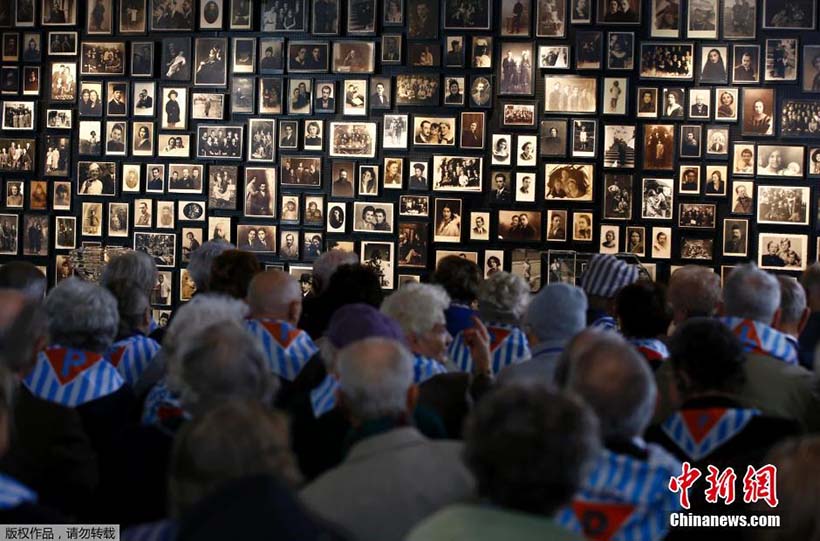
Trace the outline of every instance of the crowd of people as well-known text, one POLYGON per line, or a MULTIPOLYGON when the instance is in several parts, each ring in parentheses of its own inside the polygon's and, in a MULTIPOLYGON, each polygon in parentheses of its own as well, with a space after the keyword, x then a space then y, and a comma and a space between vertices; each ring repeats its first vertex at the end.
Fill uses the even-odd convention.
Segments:
POLYGON ((551 282, 534 295, 523 278, 498 269, 485 279, 477 264, 457 256, 445 257, 423 282, 408 282, 386 297, 377 273, 352 253, 334 249, 316 258, 307 287, 285 271, 264 270, 254 255, 222 241, 207 241, 191 252, 187 273, 193 293, 162 328, 152 320, 151 299, 160 277, 151 256, 128 250, 108 261, 98 284, 68 277, 46 293, 46 277, 32 264, 17 260, 0 267, 0 514, 5 524, 94 522, 122 524, 123 540, 243 539, 424 541, 487 540, 711 539, 810 540, 817 528, 817 486, 811 480, 820 466, 820 402, 814 372, 815 349, 820 341, 820 264, 811 265, 799 279, 767 273, 751 263, 736 266, 723 283, 713 269, 691 265, 676 269, 666 286, 640 277, 639 269, 610 255, 594 255, 577 285, 551 282), (780 515, 780 528, 672 528, 670 514, 780 515), (694 470, 706 478, 684 488, 694 470))

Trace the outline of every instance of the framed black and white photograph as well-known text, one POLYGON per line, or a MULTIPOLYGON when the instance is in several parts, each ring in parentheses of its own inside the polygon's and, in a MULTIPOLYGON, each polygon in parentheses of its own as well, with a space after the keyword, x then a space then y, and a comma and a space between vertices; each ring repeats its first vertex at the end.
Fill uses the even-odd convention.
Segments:
POLYGON ((701 125, 681 125, 680 152, 680 158, 700 158, 702 153, 702 140, 701 125))
MULTIPOLYGON (((299 246, 297 241, 299 233, 299 230, 292 230, 280 229, 279 236, 279 255, 281 259, 294 260, 299 258, 299 246)), ((292 272, 294 268, 292 264, 290 268, 292 272)))
POLYGON ((399 200, 400 216, 429 217, 429 196, 413 195, 402 195, 399 200))
POLYGON ((273 163, 275 156, 275 121, 271 119, 249 119, 248 156, 248 161, 273 163))
POLYGON ((635 34, 632 32, 609 32, 607 43, 607 68, 611 70, 632 70, 634 66, 634 50, 635 34))
POLYGON ((43 171, 45 176, 58 176, 65 177, 69 176, 69 172, 71 159, 71 146, 69 137, 53 135, 45 135, 44 141, 45 155, 43 159, 44 163, 43 171))
POLYGON ((19 131, 24 130, 29 131, 34 129, 36 123, 35 114, 35 102, 31 101, 2 101, 2 130, 8 130, 19 131))
POLYGON ((719 13, 718 2, 711 0, 692 0, 688 3, 687 32, 687 38, 694 39, 718 39, 718 17, 719 13))
POLYGON ((411 190, 429 190, 429 176, 428 165, 426 161, 410 161, 408 170, 412 173, 408 180, 408 188, 411 190))
MULTIPOLYGON (((447 36, 445 39, 445 50, 443 62, 443 65, 447 67, 455 67, 459 68, 464 67, 465 59, 464 36, 447 36)), ((385 53, 383 50, 382 55, 382 61, 384 64, 385 53)), ((383 49, 385 45, 384 37, 382 43, 383 49)))
POLYGON ((178 193, 201 194, 203 189, 203 166, 198 164, 168 164, 168 193, 178 193))
POLYGON ((353 215, 354 220, 353 231, 359 232, 389 234, 394 232, 394 207, 393 203, 374 202, 354 202, 353 215))
POLYGON ((725 165, 716 165, 707 165, 705 175, 705 186, 704 191, 706 196, 715 197, 721 197, 726 195, 727 191, 728 167, 725 165))
POLYGON ((187 129, 187 95, 188 89, 184 87, 165 87, 160 89, 160 93, 162 97, 162 109, 161 128, 172 130, 183 130, 187 129))
POLYGON ((604 167, 609 168, 635 168, 636 146, 636 125, 622 125, 606 124, 604 134, 604 167))
POLYGON ((802 88, 804 92, 820 92, 820 45, 803 45, 802 59, 801 63, 802 77, 802 88))
MULTIPOLYGON (((40 4, 41 21, 44 26, 77 26, 77 0, 68 0, 57 2, 47 0, 43 0, 40 4)), ((23 18, 27 20, 28 10, 26 10, 26 14, 23 18)))
POLYGON ((157 157, 178 157, 187 158, 191 157, 191 151, 190 134, 183 135, 170 133, 159 133, 156 145, 157 153, 157 157))
POLYGON ((760 81, 759 67, 760 63, 760 45, 733 45, 733 56, 732 84, 754 84, 760 81))
POLYGON ((6 182, 5 191, 5 206, 9 208, 18 208, 22 209, 24 205, 25 193, 24 185, 23 181, 14 181, 10 180, 6 182))
POLYGON ((374 158, 376 149, 376 122, 331 122, 329 127, 330 157, 351 157, 374 158))
POLYGON ((444 106, 463 106, 465 102, 465 77, 459 77, 451 76, 446 78, 446 92, 444 98, 444 106))
POLYGON ((324 223, 325 220, 324 215, 324 195, 306 195, 304 200, 303 225, 311 227, 321 227, 324 223))
POLYGON ((701 168, 697 165, 691 165, 683 164, 679 166, 678 191, 680 194, 689 195, 696 195, 701 193, 701 168))
POLYGON ((628 226, 626 229, 626 252, 634 254, 640 257, 646 257, 646 231, 644 227, 634 226, 628 226))
POLYGON ((775 100, 775 90, 772 88, 745 88, 742 95, 743 99, 742 131, 743 136, 765 136, 774 135, 774 128, 775 120, 774 116, 775 100))
POLYGON ((324 132, 324 123, 320 120, 310 120, 305 122, 303 133, 303 146, 304 150, 308 151, 312 150, 317 151, 321 151, 323 148, 324 132))
MULTIPOLYGON (((394 288, 394 272, 395 268, 394 255, 395 246, 393 242, 384 242, 362 241, 360 260, 362 265, 372 269, 378 277, 382 289, 390 290, 394 288)), ((424 0, 415 0, 418 1, 426 1, 424 0)))
POLYGON ((456 117, 423 116, 417 115, 413 119, 413 136, 414 146, 441 146, 450 147, 455 146, 455 135, 456 117))
POLYGON ((235 114, 253 114, 255 101, 255 79, 252 77, 245 77, 233 76, 231 79, 231 111, 235 114))
POLYGON ((147 174, 146 187, 145 189, 147 193, 164 193, 165 177, 165 164, 146 164, 146 170, 147 174))
MULTIPOLYGON (((541 242, 542 238, 541 227, 541 211, 523 210, 498 210, 498 227, 497 240, 517 242, 541 242)), ((564 233, 566 234, 566 210, 551 210, 550 213, 563 213, 564 233)), ((567 240, 565 238, 554 240, 567 240)), ((547 240, 550 240, 548 235, 547 240)))
MULTIPOLYGON (((502 102, 502 125, 506 127, 520 127, 529 128, 535 126, 535 119, 537 115, 535 103, 514 103, 502 102)), ((464 124, 461 129, 465 129, 464 124)))
POLYGON ((640 69, 640 79, 685 80, 693 80, 694 74, 694 47, 693 43, 673 42, 641 42, 640 56, 641 60, 640 69))
POLYGON ((129 85, 125 82, 108 82, 106 90, 106 115, 124 117, 128 115, 129 92, 129 85))
POLYGON ((641 2, 634 0, 610 0, 598 2, 598 11, 597 22, 600 24, 615 25, 638 25, 641 21, 641 2))
POLYGON ((124 0, 119 3, 119 34, 141 34, 146 32, 147 28, 147 0, 124 0))
POLYGON ((195 39, 194 45, 195 57, 194 82, 195 86, 211 86, 224 87, 227 83, 227 53, 228 47, 226 38, 210 38, 200 37, 195 39))
POLYGON ((725 219, 723 225, 723 247, 722 251, 724 256, 735 257, 748 257, 748 251, 749 220, 744 219, 725 219))
POLYGON ((288 110, 289 114, 307 115, 311 114, 313 88, 311 79, 304 79, 288 78, 288 92, 287 96, 288 110))
MULTIPOLYGON (((574 157, 596 157, 598 142, 597 123, 596 119, 574 119, 572 126, 572 146, 571 155, 574 157)), ((529 165, 536 165, 533 160, 529 165)), ((519 159, 518 166, 523 165, 519 159)))
POLYGON ((47 256, 49 245, 49 216, 26 214, 23 217, 23 255, 36 256, 47 256))
POLYGON ((707 88, 690 88, 688 92, 688 118, 694 120, 709 120, 711 117, 711 90, 707 88))
POLYGON ((820 121, 816 115, 820 110, 820 102, 813 100, 806 100, 784 99, 780 105, 780 135, 783 137, 815 137, 816 133, 820 132, 820 121))
POLYGON ((756 39, 757 4, 748 0, 725 0, 721 3, 722 7, 721 25, 722 23, 722 35, 724 39, 740 40, 741 39, 756 39))
POLYGON ((197 158, 220 159, 241 159, 243 146, 243 126, 239 125, 217 125, 201 124, 197 126, 197 158))
POLYGON ((213 93, 193 92, 191 102, 191 118, 197 120, 223 120, 224 116, 225 102, 225 95, 220 93, 213 93))
POLYGON ((718 122, 736 122, 738 118, 739 92, 739 88, 727 87, 719 87, 715 89, 715 120, 718 122))
POLYGON ((581 201, 593 201, 593 188, 594 168, 593 164, 556 164, 546 163, 545 168, 545 199, 550 200, 581 201))
POLYGON ((757 185, 757 224, 788 225, 809 225, 810 188, 797 186, 765 186, 757 185))
POLYGON ((572 240, 575 241, 588 242, 592 241, 593 213, 589 212, 573 212, 573 231, 572 240))
POLYGON ((340 6, 340 0, 314 0, 312 12, 312 33, 318 35, 337 35, 339 32, 340 6))
POLYGON ((391 108, 391 98, 392 94, 391 81, 391 77, 373 77, 370 81, 370 87, 371 91, 368 101, 369 106, 371 110, 385 110, 391 108))
POLYGON ((680 255, 681 259, 711 261, 714 256, 714 239, 693 238, 687 237, 682 237, 680 243, 680 255))
POLYGON ((128 237, 129 233, 129 204, 121 202, 114 202, 109 203, 108 214, 108 237, 128 237))
POLYGON ((123 164, 122 169, 122 182, 121 189, 122 193, 139 193, 141 185, 142 168, 142 164, 123 164))
POLYGON ((489 233, 490 215, 490 212, 475 211, 470 211, 470 228, 469 237, 471 241, 490 241, 489 233))
POLYGON ((208 194, 208 207, 212 209, 236 210, 237 206, 237 200, 238 168, 235 166, 211 165, 208 168, 208 179, 209 183, 208 194))
POLYGON ((520 42, 509 42, 503 41, 501 45, 500 52, 501 58, 498 90, 500 95, 523 95, 528 96, 534 94, 534 86, 533 45, 520 42))
POLYGON ((757 250, 758 258, 758 266, 762 269, 803 271, 807 265, 809 239, 807 235, 768 233, 759 233, 757 250))
POLYGON ((570 67, 571 60, 570 45, 539 45, 538 50, 538 69, 558 69, 562 70, 570 67))
POLYGON ((672 229, 668 227, 651 227, 651 236, 652 246, 651 257, 655 259, 671 259, 672 233, 672 229))
POLYGON ((714 229, 716 221, 716 204, 690 203, 680 203, 679 208, 678 224, 681 228, 704 229, 714 229))
POLYGON ((377 0, 350 0, 347 4, 347 22, 346 27, 349 34, 370 34, 375 33, 376 29, 377 15, 377 0))
POLYGON ((294 150, 298 149, 298 128, 299 124, 298 121, 292 120, 280 120, 279 125, 278 145, 281 150, 294 150))
POLYGON ((637 97, 638 109, 637 114, 638 118, 658 118, 658 88, 642 87, 637 87, 637 97))
POLYGON ((151 31, 165 31, 188 32, 195 30, 195 3, 191 1, 187 1, 178 3, 172 0, 151 0, 151 31))
POLYGON ((366 74, 373 73, 375 68, 375 43, 368 41, 333 41, 332 58, 332 71, 335 73, 347 73, 366 74))
POLYGON ((773 145, 758 145, 757 150, 757 176, 782 176, 803 178, 804 174, 805 152, 805 147, 801 146, 773 145))
POLYGON ((77 167, 77 195, 99 195, 111 197, 116 196, 117 176, 117 164, 113 162, 79 161, 77 167))
POLYGON ((461 242, 462 223, 462 199, 453 199, 435 198, 435 204, 434 217, 435 221, 434 226, 434 242, 458 243, 461 242))
POLYGON ((403 188, 403 158, 384 158, 384 169, 383 188, 390 189, 399 190, 403 188))
POLYGON ((432 189, 438 191, 457 191, 480 192, 482 185, 483 158, 472 156, 468 157, 460 156, 434 155, 431 173, 432 189))
MULTIPOLYGON (((152 77, 154 74, 154 42, 139 42, 135 41, 131 43, 131 70, 130 72, 132 77, 152 77)), ((165 53, 165 48, 162 52, 165 53)), ((163 67, 166 65, 163 62, 163 67)), ((190 54, 188 58, 190 61, 190 54)))
POLYGON ((699 45, 700 56, 699 79, 700 83, 719 84, 724 84, 728 83, 728 47, 723 45, 699 45))
POLYGON ((251 30, 253 25, 253 15, 255 4, 250 0, 230 0, 229 30, 251 30))
POLYGON ((199 5, 200 9, 199 14, 199 29, 204 30, 222 30, 224 27, 224 5, 228 0, 202 0, 199 5))
POLYGON ((815 0, 763 0, 763 13, 762 28, 767 29, 790 30, 815 30, 817 15, 816 8, 817 5, 815 0))
POLYGON ((273 168, 245 168, 245 182, 244 191, 245 195, 244 208, 244 215, 251 217, 275 217, 276 195, 276 170, 273 168))
POLYGON ((80 75, 91 76, 121 76, 125 75, 126 54, 125 53, 125 42, 121 41, 117 42, 95 42, 83 41, 81 44, 81 50, 80 75))
POLYGON ((651 0, 650 28, 650 36, 654 38, 679 38, 682 18, 681 13, 681 3, 673 0, 651 0))
POLYGON ((616 225, 602 224, 600 226, 600 243, 598 249, 600 253, 614 254, 620 252, 620 227, 616 225))
MULTIPOLYGON (((588 24, 592 23, 593 11, 594 8, 589 0, 570 0, 570 22, 574 25, 588 24)), ((550 4, 549 0, 538 0, 539 5, 544 2, 549 8, 550 4)))
MULTIPOLYGON (((568 237, 567 233, 568 227, 568 212, 565 210, 549 210, 547 214, 546 237, 546 241, 559 242, 566 241, 568 237)), ((515 230, 516 215, 510 216, 511 222, 509 228, 515 230)))
POLYGON ((317 80, 315 83, 315 95, 314 110, 316 114, 332 114, 336 112, 336 85, 335 81, 321 81, 317 80))
POLYGON ((280 182, 282 186, 303 187, 307 187, 318 188, 322 186, 322 159, 318 157, 306 156, 284 156, 280 158, 280 182))
POLYGON ((136 117, 155 117, 156 87, 155 82, 151 81, 135 81, 132 86, 133 96, 133 107, 132 114, 136 117))
POLYGON ((632 216, 632 198, 633 176, 625 174, 606 174, 604 177, 604 187, 603 218, 609 220, 630 220, 632 216))
POLYGON ((663 88, 663 107, 661 111, 662 118, 671 119, 683 119, 685 116, 685 89, 683 88, 673 87, 675 88, 663 88))
POLYGON ((74 249, 76 246, 76 217, 70 216, 55 216, 55 249, 74 249))
POLYGON ((808 152, 808 161, 807 176, 812 177, 820 177, 820 147, 809 147, 808 152))
POLYGON ((598 31, 577 31, 575 35, 576 68, 580 70, 600 70, 603 66, 602 50, 603 38, 602 32, 598 31))
POLYGON ((288 72, 294 73, 323 72, 327 72, 329 68, 329 46, 328 42, 314 41, 290 41, 288 44, 287 54, 288 62, 288 72))
POLYGON ((407 57, 408 64, 413 67, 437 67, 441 66, 441 51, 439 43, 433 45, 426 43, 411 43, 408 44, 407 57))
POLYGON ((232 38, 232 53, 231 72, 235 74, 251 74, 255 73, 256 67, 256 38, 235 38, 232 38))
POLYGON ((643 142, 642 145, 644 158, 643 163, 644 168, 658 170, 673 170, 673 159, 675 152, 675 126, 670 124, 644 124, 643 142))
POLYGON ((671 220, 674 207, 674 181, 671 179, 655 178, 644 178, 643 182, 641 208, 641 216, 643 219, 666 220, 671 220))
POLYGON ((72 111, 67 109, 47 109, 46 114, 46 126, 50 129, 71 130, 73 127, 73 122, 72 111))
POLYGON ((492 80, 492 76, 473 76, 470 88, 470 106, 482 108, 492 108, 492 94, 493 96, 492 80))
POLYGON ((531 172, 517 172, 515 179, 515 202, 535 202, 535 190, 536 192, 535 171, 531 172))
POLYGON ((782 38, 780 39, 767 39, 766 44, 764 60, 765 71, 764 72, 764 81, 770 82, 793 81, 797 81, 799 50, 797 38, 782 38))
POLYGON ((111 35, 113 32, 113 4, 112 0, 90 0, 87 5, 86 16, 86 32, 90 35, 111 35))
POLYGON ((41 91, 41 73, 40 66, 23 66, 23 95, 39 96, 41 91))
POLYGON ((329 202, 327 206, 327 214, 326 231, 330 233, 346 233, 347 208, 346 203, 342 202, 329 202))
MULTIPOLYGON (((440 106, 441 84, 440 75, 412 74, 398 74, 395 78, 396 82, 395 95, 395 104, 401 106, 440 106)), ((484 83, 485 87, 481 92, 482 106, 487 106, 491 99, 491 85, 485 77, 480 77, 484 83)))
POLYGON ((134 240, 133 248, 146 253, 151 256, 158 268, 172 268, 176 266, 176 234, 170 233, 134 232, 134 240))
POLYGON ((572 75, 544 75, 545 89, 544 112, 555 114, 578 113, 595 113, 597 109, 597 77, 584 77, 572 75))
POLYGON ((378 196, 379 192, 379 167, 372 165, 359 165, 358 175, 359 179, 358 196, 378 196))
MULTIPOLYGON (((500 17, 500 31, 502 36, 531 37, 532 20, 541 20, 534 17, 532 0, 518 0, 514 2, 502 2, 500 17)), ((560 5, 560 15, 558 5, 548 13, 543 13, 542 17, 546 20, 544 27, 538 29, 545 32, 544 36, 563 37, 563 34, 550 34, 549 31, 563 30, 566 15, 564 2, 555 2, 560 5), (551 18, 556 16, 560 17, 554 22, 561 26, 556 29, 550 27, 551 18)))
POLYGON ((239 249, 260 253, 272 253, 276 251, 276 226, 253 224, 254 225, 241 224, 237 224, 237 245, 239 249))
MULTIPOLYGON (((560 38, 566 36, 567 22, 567 6, 565 0, 552 1, 548 0, 535 0, 535 17, 532 13, 532 2, 528 1, 526 3, 518 1, 514 4, 507 2, 502 3, 502 12, 511 11, 511 15, 503 18, 502 35, 512 35, 529 38, 531 21, 535 21, 535 31, 537 37, 545 37, 560 38)), ((589 5, 585 0, 573 2, 572 22, 578 24, 589 23, 591 15, 589 5)))
MULTIPOLYGON (((476 30, 481 29, 490 30, 492 13, 490 0, 478 0, 469 4, 469 9, 465 9, 460 0, 442 0, 444 17, 443 20, 443 28, 450 30, 476 30)), ((421 3, 420 0, 410 0, 410 5, 421 3)), ((411 24, 413 20, 412 15, 412 10, 409 9, 411 24)), ((425 37, 436 37, 434 35, 425 37)))
POLYGON ((133 156, 153 156, 154 152, 154 122, 132 122, 132 136, 131 134, 132 147, 131 152, 133 156))
POLYGON ((385 34, 381 36, 381 64, 400 64, 402 57, 402 50, 403 38, 402 34, 385 34))
POLYGON ((281 73, 284 69, 284 38, 268 37, 262 37, 258 39, 259 47, 259 74, 274 74, 281 73))
POLYGON ((264 77, 259 79, 259 107, 258 109, 260 114, 281 114, 283 111, 282 102, 283 90, 282 86, 283 82, 281 78, 264 77))

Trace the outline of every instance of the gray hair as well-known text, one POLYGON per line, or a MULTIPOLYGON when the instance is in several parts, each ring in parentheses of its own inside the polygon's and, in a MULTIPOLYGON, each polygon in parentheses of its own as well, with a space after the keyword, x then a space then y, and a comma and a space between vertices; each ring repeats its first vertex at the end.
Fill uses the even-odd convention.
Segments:
POLYGON ((313 280, 313 290, 316 295, 320 294, 327 288, 331 277, 340 266, 345 265, 354 265, 360 262, 357 254, 343 250, 334 249, 323 253, 314 261, 312 274, 313 280))
POLYGON ((717 274, 710 268, 698 265, 687 265, 676 270, 671 275, 667 292, 667 301, 673 310, 685 313, 687 317, 710 317, 714 314, 721 297, 720 280, 717 274))
POLYGON ((800 281, 811 301, 817 303, 820 299, 820 262, 815 262, 808 266, 801 277, 800 281))
POLYGON ((807 305, 807 301, 805 291, 797 279, 791 276, 779 275, 777 278, 780 288, 781 299, 780 303, 781 315, 781 322, 785 324, 798 324, 802 318, 807 305))
POLYGON ((136 250, 129 250, 111 259, 104 269, 100 284, 110 290, 110 285, 115 282, 130 282, 150 296, 157 279, 157 268, 152 258, 147 253, 136 250))
POLYGON ((781 296, 779 283, 773 275, 761 270, 753 262, 736 266, 724 284, 724 310, 726 315, 749 319, 767 324, 771 323, 780 305, 781 296))
POLYGON ((339 351, 337 360, 340 388, 346 407, 357 420, 362 421, 388 416, 397 416, 407 412, 407 391, 413 384, 413 357, 407 349, 397 341, 383 338, 369 338, 352 343, 339 351))
POLYGON ((656 383, 646 360, 631 346, 617 335, 611 333, 606 337, 600 337, 569 362, 566 388, 580 395, 595 411, 599 419, 603 439, 630 439, 641 435, 651 420, 654 411, 657 392, 656 383))
POLYGON ((45 295, 47 283, 46 276, 34 265, 27 261, 10 261, 0 267, 0 288, 6 288, 20 291, 25 295, 36 300, 42 300, 45 295))
POLYGON ((149 297, 135 282, 120 280, 109 282, 106 287, 114 296, 118 306, 119 320, 118 337, 128 336, 143 326, 147 310, 151 307, 149 297))
POLYGON ((48 317, 42 300, 34 300, 21 291, 9 289, 0 289, 0 304, 6 312, 0 330, 0 364, 10 372, 23 376, 27 375, 34 366, 36 359, 35 352, 39 342, 46 343, 48 338, 48 317))
POLYGON ((176 435, 169 465, 169 497, 172 515, 178 518, 204 497, 226 482, 242 477, 262 474, 275 476, 291 487, 297 486, 301 479, 295 459, 290 449, 287 417, 282 413, 269 410, 255 401, 241 400, 231 400, 216 406, 203 415, 185 424, 176 435))
POLYGON ((504 323, 518 323, 526 311, 530 298, 530 287, 522 277, 508 272, 500 271, 493 274, 481 283, 478 296, 479 302, 479 309, 483 318, 504 323))
POLYGON ((255 400, 270 406, 276 390, 272 374, 268 368, 260 344, 239 321, 225 321, 200 328, 190 337, 191 343, 174 366, 179 383, 179 393, 185 409, 196 416, 229 399, 255 400))
POLYGON ((110 347, 117 334, 119 323, 116 298, 106 289, 93 283, 83 281, 75 277, 70 277, 53 288, 46 298, 45 305, 49 321, 49 331, 52 344, 103 353, 110 347))
POLYGON ((234 321, 241 322, 248 314, 248 306, 243 301, 223 295, 211 294, 202 294, 195 296, 188 302, 177 309, 164 334, 161 354, 168 366, 168 384, 171 389, 177 390, 180 384, 181 360, 190 348, 196 346, 193 339, 200 330, 211 325, 234 321))
POLYGON ((428 332, 438 323, 445 323, 444 311, 450 305, 450 298, 442 286, 418 283, 407 283, 384 300, 381 307, 383 313, 397 321, 405 333, 418 335, 428 332))
POLYGON ((196 285, 198 293, 206 291, 210 280, 212 263, 215 258, 227 250, 234 249, 233 245, 221 239, 207 241, 201 244, 200 247, 193 251, 190 256, 190 260, 187 268, 189 275, 196 285))

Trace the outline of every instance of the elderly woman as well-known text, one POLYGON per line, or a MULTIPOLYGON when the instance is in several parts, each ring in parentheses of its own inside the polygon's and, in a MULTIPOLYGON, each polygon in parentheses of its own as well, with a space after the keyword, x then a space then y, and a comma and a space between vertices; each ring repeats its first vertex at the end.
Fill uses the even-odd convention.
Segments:
MULTIPOLYGON (((526 335, 520 327, 521 319, 525 312, 530 299, 530 289, 526 281, 518 275, 500 271, 493 274, 481 284, 478 295, 479 312, 482 320, 486 326, 489 333, 491 356, 491 370, 494 375, 507 366, 531 359, 531 354, 526 335)), ((464 335, 466 331, 461 331, 454 339, 449 349, 450 357, 461 371, 471 371, 474 362, 467 343, 469 337, 464 335)))

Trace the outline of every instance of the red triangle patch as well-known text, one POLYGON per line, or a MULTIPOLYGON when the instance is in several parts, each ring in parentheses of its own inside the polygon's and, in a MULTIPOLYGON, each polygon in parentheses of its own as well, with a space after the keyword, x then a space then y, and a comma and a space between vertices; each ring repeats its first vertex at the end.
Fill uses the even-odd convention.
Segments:
POLYGON ((490 349, 491 353, 498 349, 507 337, 511 334, 510 330, 504 329, 503 328, 489 327, 488 331, 490 335, 490 349))
POLYGON ((734 328, 733 332, 738 338, 742 340, 744 346, 754 345, 754 348, 753 352, 761 353, 765 353, 760 347, 761 341, 758 335, 753 321, 749 320, 745 320, 734 328))
POLYGON ((700 444, 706 436, 720 420, 726 412, 726 408, 708 408, 706 409, 683 409, 680 413, 686 426, 695 442, 695 443, 700 444))
POLYGON ((584 535, 589 541, 608 541, 622 526, 633 512, 636 506, 627 504, 605 503, 580 500, 573 500, 572 507, 574 512, 583 529, 584 535))
POLYGON ((279 321, 260 321, 260 322, 275 340, 280 344, 282 348, 287 349, 290 345, 300 334, 301 330, 297 328, 291 327, 279 321))
POLYGON ((45 354, 62 386, 73 380, 79 374, 93 365, 103 357, 95 353, 71 349, 59 348, 54 348, 46 350, 45 354))
POLYGON ((109 360, 114 367, 118 367, 126 350, 126 346, 121 346, 116 350, 109 355, 109 360))

